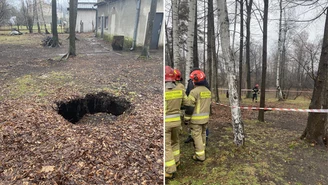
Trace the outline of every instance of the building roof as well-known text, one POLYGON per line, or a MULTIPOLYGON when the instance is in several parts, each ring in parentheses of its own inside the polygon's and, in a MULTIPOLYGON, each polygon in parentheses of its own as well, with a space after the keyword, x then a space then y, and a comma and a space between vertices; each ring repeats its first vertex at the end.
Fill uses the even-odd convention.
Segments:
MULTIPOLYGON (((97 8, 93 6, 95 6, 95 2, 84 2, 85 1, 89 1, 87 0, 83 0, 83 2, 79 2, 78 3, 77 9, 80 10, 94 10, 97 8)), ((69 7, 66 9, 69 10, 69 7)), ((92 0, 88 0, 90 1, 92 0)))
POLYGON ((87 3, 82 2, 80 3, 79 1, 77 9, 95 9, 93 8, 95 3, 89 3, 85 2, 87 3))
POLYGON ((120 0, 104 0, 100 2, 99 2, 93 5, 98 6, 99 6, 106 5, 104 4, 115 2, 120 0))

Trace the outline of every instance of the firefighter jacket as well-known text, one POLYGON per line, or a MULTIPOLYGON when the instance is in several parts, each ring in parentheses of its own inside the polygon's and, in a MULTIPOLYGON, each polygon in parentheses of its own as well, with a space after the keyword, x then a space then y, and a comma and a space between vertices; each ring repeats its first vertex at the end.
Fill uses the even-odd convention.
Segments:
POLYGON ((170 89, 166 88, 165 93, 165 100, 164 104, 165 108, 165 125, 168 126, 172 127, 173 126, 180 126, 181 124, 180 111, 183 104, 186 100, 186 97, 183 89, 179 89, 175 87, 175 88, 170 89))
POLYGON ((179 89, 183 89, 184 90, 185 89, 184 85, 180 82, 176 82, 176 88, 179 89))
MULTIPOLYGON (((186 90, 186 94, 188 97, 190 92, 194 87, 194 85, 191 78, 190 80, 189 78, 186 90)), ((205 87, 210 90, 210 88, 208 83, 205 77, 205 87)))
POLYGON ((186 109, 185 116, 185 120, 190 120, 192 124, 204 124, 208 122, 209 120, 210 109, 211 101, 211 93, 209 89, 204 86, 196 86, 195 88, 191 90, 186 102, 185 103, 186 109), (192 115, 190 111, 191 110, 192 110, 193 109, 192 115), (189 108, 193 107, 192 108, 192 109, 189 108))

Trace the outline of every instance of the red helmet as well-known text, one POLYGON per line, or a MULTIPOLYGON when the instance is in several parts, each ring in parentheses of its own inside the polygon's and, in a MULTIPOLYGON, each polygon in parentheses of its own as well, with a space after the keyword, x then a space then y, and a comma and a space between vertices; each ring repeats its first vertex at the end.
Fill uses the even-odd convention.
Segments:
POLYGON ((200 70, 196 70, 194 71, 190 74, 190 78, 191 78, 193 82, 200 82, 206 79, 204 78, 206 77, 204 72, 200 70))
POLYGON ((173 82, 175 81, 175 77, 174 70, 169 66, 165 66, 165 82, 173 82))
POLYGON ((256 83, 255 87, 259 87, 258 83, 257 85, 256 83))
POLYGON ((175 79, 177 81, 181 81, 181 73, 178 69, 174 69, 175 79))

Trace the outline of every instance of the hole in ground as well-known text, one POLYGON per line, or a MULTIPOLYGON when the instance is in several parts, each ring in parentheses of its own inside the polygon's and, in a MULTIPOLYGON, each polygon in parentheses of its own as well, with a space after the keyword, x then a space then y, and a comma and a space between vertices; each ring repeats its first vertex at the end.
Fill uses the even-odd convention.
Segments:
POLYGON ((118 116, 122 114, 126 111, 131 107, 131 103, 124 99, 125 98, 115 97, 103 92, 95 94, 88 94, 83 98, 74 99, 67 102, 56 102, 58 108, 57 110, 58 114, 62 115, 65 119, 72 123, 76 123, 83 118, 84 115, 89 114, 102 113, 106 113, 118 116))

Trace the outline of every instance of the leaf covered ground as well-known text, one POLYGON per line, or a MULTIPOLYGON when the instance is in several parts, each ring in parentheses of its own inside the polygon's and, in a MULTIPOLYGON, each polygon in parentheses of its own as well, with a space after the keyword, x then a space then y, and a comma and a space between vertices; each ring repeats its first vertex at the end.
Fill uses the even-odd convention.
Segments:
MULTIPOLYGON (((242 110, 242 117, 244 122, 246 137, 246 142, 244 147, 236 147, 233 140, 230 109, 219 105, 213 105, 213 114, 210 118, 209 127, 209 141, 206 150, 206 161, 202 163, 193 161, 191 157, 194 151, 192 143, 184 143, 188 133, 186 126, 183 126, 183 130, 180 136, 181 150, 181 164, 175 178, 165 182, 172 185, 185 184, 201 185, 206 184, 238 185, 241 184, 246 185, 250 184, 255 185, 291 185, 323 185, 328 184, 328 152, 327 148, 321 148, 307 143, 299 139, 306 125, 307 117, 307 113, 297 112, 283 112, 273 111, 264 113, 266 122, 257 122, 258 111, 242 110)), ((307 108, 310 101, 305 98, 299 97, 298 99, 279 102, 273 99, 267 101, 267 107, 303 108, 307 108)), ((259 106, 259 103, 253 103, 248 99, 244 99, 241 105, 248 106, 259 106)), ((228 101, 222 95, 221 102, 227 105, 228 101)))
POLYGON ((66 39, 69 35, 59 35, 63 46, 59 48, 44 48, 39 45, 44 36, 36 34, 22 35, 19 40, 4 36, 0 39, 8 41, 0 44, 0 142, 0 184, 163 184, 163 168, 162 85, 162 50, 151 51, 151 60, 138 60, 139 52, 116 52, 111 50, 110 44, 94 37, 90 34, 78 34, 77 49, 77 56, 67 61, 57 61, 67 51, 68 43, 66 39), (107 114, 101 113, 86 116, 76 124, 70 123, 56 112, 56 101, 67 101, 77 98, 83 98, 86 94, 104 92, 116 97, 124 98, 131 103, 131 108, 123 114, 111 120, 107 114))

